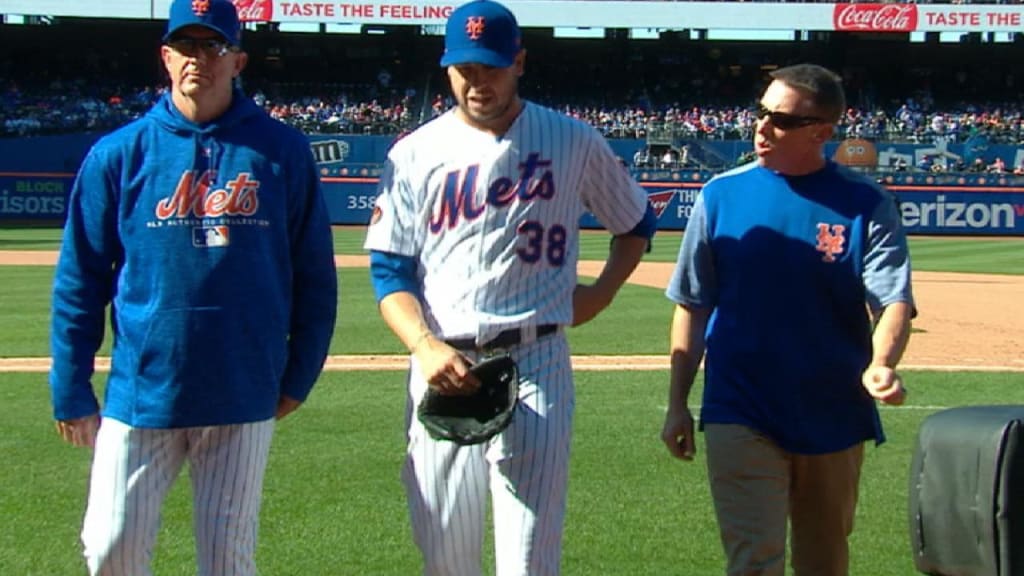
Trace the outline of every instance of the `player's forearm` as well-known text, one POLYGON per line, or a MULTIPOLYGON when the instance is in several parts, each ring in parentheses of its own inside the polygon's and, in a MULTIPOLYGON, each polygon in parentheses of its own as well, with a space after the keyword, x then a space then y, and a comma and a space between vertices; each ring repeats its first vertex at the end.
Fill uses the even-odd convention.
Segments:
POLYGON ((895 367, 902 357, 909 339, 912 310, 910 304, 903 302, 895 302, 885 307, 880 315, 872 336, 873 351, 871 364, 876 365, 887 366, 891 368, 895 367))
POLYGON ((411 292, 399 291, 387 295, 379 302, 379 308, 383 319, 392 331, 411 353, 415 350, 424 340, 433 336, 424 316, 419 300, 411 292))
POLYGON ((601 273, 593 285, 603 293, 608 295, 610 300, 628 279, 640 261, 646 249, 648 241, 646 237, 631 235, 621 235, 615 237, 611 245, 609 256, 601 273))
POLYGON ((688 398, 705 351, 704 331, 710 310, 702 308, 688 308, 677 304, 672 321, 670 339, 670 358, 671 364, 669 398, 669 409, 687 407, 688 398))

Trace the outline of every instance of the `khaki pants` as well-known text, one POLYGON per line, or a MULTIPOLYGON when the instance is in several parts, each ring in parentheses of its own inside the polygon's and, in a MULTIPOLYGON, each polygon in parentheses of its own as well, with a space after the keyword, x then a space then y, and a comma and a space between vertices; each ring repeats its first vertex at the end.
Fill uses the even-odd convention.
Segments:
POLYGON ((790 522, 792 563, 795 576, 847 576, 849 561, 847 538, 852 533, 864 447, 862 443, 838 452, 818 455, 789 454, 762 434, 743 425, 705 424, 705 434, 709 479, 730 576, 782 576, 785 572, 787 518, 790 522))

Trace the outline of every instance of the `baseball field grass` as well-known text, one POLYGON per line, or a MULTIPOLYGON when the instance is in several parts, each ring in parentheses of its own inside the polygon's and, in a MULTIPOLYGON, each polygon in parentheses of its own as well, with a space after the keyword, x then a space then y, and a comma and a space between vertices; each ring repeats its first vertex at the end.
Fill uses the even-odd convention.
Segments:
MULTIPOLYGON (((1024 274, 1024 259, 1021 255, 1024 248, 1024 237, 911 237, 909 241, 914 262, 914 270, 929 271, 1017 274, 1024 274)), ((55 228, 0 228, 0 250, 57 250, 60 242, 60 230, 55 228)), ((678 251, 681 233, 674 231, 663 231, 656 235, 651 253, 645 256, 645 260, 659 262, 674 262, 678 251)), ((363 254, 362 245, 366 230, 356 227, 336 227, 334 234, 336 254, 363 254)), ((584 232, 581 241, 581 260, 602 259, 607 254, 608 236, 603 231, 584 232)))
MULTIPOLYGON (((405 391, 402 371, 326 371, 303 409, 278 424, 268 467, 258 557, 262 575, 418 575, 418 556, 411 538, 399 473, 403 457, 405 391)), ((722 573, 722 558, 703 462, 684 463, 672 460, 658 439, 666 401, 666 370, 578 371, 577 400, 565 538, 564 574, 568 576, 711 576, 722 573)), ((5 457, 0 472, 0 575, 43 576, 84 574, 79 534, 88 480, 89 451, 63 444, 54 433, 45 373, 0 373, 0 394, 6 414, 0 423, 0 451, 5 457)), ((907 521, 908 473, 917 430, 926 416, 952 406, 984 404, 1024 404, 1020 373, 911 371, 904 374, 912 393, 905 406, 881 409, 889 441, 867 450, 857 520, 852 542, 852 574, 859 576, 914 575, 907 521)), ((609 310, 592 323, 568 333, 577 354, 665 354, 670 307, 659 289, 628 285, 609 310)), ((0 357, 47 356, 49 291, 54 269, 48 266, 0 266, 0 304, 5 330, 0 331, 0 357)), ((340 269, 342 295, 332 354, 387 354, 401 349, 377 316, 365 269, 340 269)), ((1021 239, 921 239, 911 239, 917 269, 1022 274, 1021 239)), ((165 506, 153 572, 162 576, 195 574, 187 474, 178 481, 165 506)), ((53 250, 60 239, 55 230, 0 230, 0 250, 53 250)), ((335 245, 339 253, 358 254, 362 231, 338 230, 335 245)), ((674 261, 679 235, 665 234, 648 259, 674 261)), ((583 258, 598 258, 607 250, 607 235, 586 235, 583 258)), ((494 574, 489 550, 484 574, 494 574)), ((105 373, 95 379, 101 393, 105 373)), ((699 385, 690 402, 699 402, 699 385)))
MULTIPOLYGON (((258 560, 264 575, 417 575, 418 561, 411 539, 398 472, 402 461, 404 389, 400 372, 326 372, 305 407, 278 425, 268 468, 258 560)), ((722 560, 703 464, 672 461, 658 439, 664 409, 666 376, 662 371, 580 372, 565 538, 565 575, 721 575, 722 560)), ((44 374, 3 374, 0 395, 6 408, 0 438, 5 464, 0 471, 0 510, 6 528, 0 532, 0 565, 4 574, 41 576, 83 574, 78 537, 87 484, 89 452, 61 443, 52 430, 44 374)), ((927 415, 948 406, 982 403, 1024 404, 1024 394, 1016 374, 911 372, 905 375, 914 392, 906 406, 881 410, 889 441, 867 451, 856 529, 852 541, 852 575, 913 575, 906 516, 909 466, 917 428, 927 415)), ((166 504, 155 559, 155 575, 194 575, 187 480, 182 476, 166 504)))

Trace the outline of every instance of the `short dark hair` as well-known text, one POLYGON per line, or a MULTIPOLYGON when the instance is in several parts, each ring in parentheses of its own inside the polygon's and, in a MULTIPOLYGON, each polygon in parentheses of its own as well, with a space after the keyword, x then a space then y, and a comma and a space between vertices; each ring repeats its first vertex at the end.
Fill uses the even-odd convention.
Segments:
POLYGON ((770 77, 800 91, 809 96, 817 113, 830 122, 837 123, 845 112, 846 102, 841 76, 821 66, 813 64, 798 64, 775 70, 769 73, 770 77))

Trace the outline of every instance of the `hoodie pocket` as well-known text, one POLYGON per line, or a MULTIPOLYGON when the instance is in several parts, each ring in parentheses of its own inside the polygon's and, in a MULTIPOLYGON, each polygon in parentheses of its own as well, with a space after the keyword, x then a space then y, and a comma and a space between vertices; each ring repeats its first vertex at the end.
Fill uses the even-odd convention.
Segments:
POLYGON ((217 307, 198 307, 161 310, 153 314, 138 354, 137 375, 140 393, 136 408, 142 413, 170 405, 174 414, 194 412, 197 408, 205 412, 237 412, 241 405, 251 402, 258 404, 276 402, 285 362, 286 341, 282 330, 261 320, 258 326, 256 320, 244 311, 217 307))

